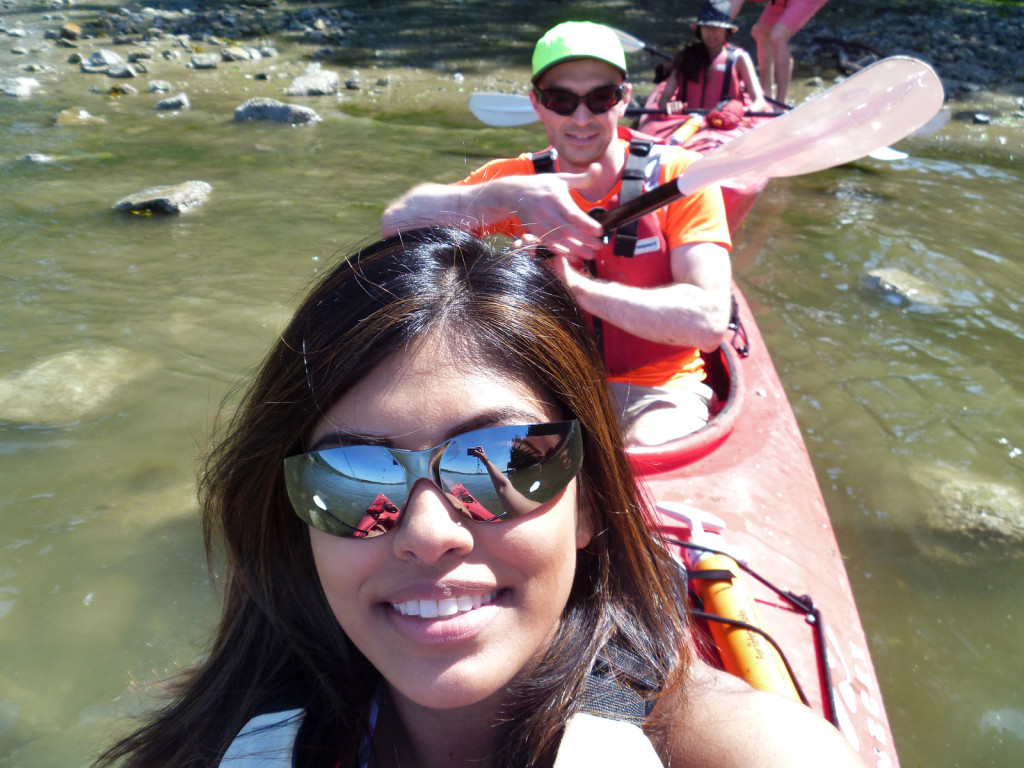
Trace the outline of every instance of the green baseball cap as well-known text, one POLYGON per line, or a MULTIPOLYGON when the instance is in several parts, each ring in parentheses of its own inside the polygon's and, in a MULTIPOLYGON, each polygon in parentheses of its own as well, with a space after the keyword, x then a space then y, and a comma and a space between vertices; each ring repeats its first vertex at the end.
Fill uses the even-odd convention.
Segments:
POLYGON ((546 70, 557 64, 569 60, 585 58, 591 58, 606 62, 621 71, 624 76, 628 75, 624 52, 621 43, 613 30, 606 26, 590 22, 569 21, 557 25, 544 34, 536 44, 532 60, 533 75, 532 80, 535 85, 546 70))

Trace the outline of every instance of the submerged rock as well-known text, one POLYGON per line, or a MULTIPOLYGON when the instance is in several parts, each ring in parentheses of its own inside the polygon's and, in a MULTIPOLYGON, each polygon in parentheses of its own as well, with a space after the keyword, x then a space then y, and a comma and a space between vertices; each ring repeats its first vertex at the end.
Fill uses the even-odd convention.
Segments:
POLYGON ((956 471, 937 467, 926 467, 914 472, 911 479, 921 486, 922 507, 919 511, 921 519, 915 540, 925 555, 934 559, 963 564, 993 561, 1001 556, 1011 559, 1024 558, 1024 492, 1015 487, 956 471))
POLYGON ((0 86, 6 95, 19 98, 26 98, 32 95, 33 91, 40 86, 39 81, 34 78, 17 77, 15 78, 6 78, 0 81, 0 86))
POLYGON ((0 377, 0 421, 42 426, 55 426, 69 424, 102 415, 106 407, 127 385, 153 373, 158 367, 156 361, 123 349, 112 348, 100 350, 72 350, 38 362, 23 371, 0 377))
POLYGON ((91 115, 88 111, 80 107, 71 107, 60 112, 57 116, 56 123, 63 126, 88 125, 93 125, 104 124, 107 122, 105 118, 91 115))
POLYGON ((887 302, 902 306, 917 304, 933 307, 943 306, 945 298, 939 291, 922 279, 904 271, 894 268, 877 268, 869 271, 862 276, 861 284, 867 290, 879 293, 887 302))
POLYGON ((121 199, 114 204, 114 209, 132 212, 146 212, 178 214, 187 212, 204 203, 212 187, 208 182, 192 180, 175 185, 149 188, 121 199))
POLYGON ((246 101, 237 107, 234 113, 234 120, 239 121, 266 120, 286 123, 294 125, 311 124, 322 120, 319 114, 311 108, 299 105, 291 105, 270 98, 258 97, 246 101))

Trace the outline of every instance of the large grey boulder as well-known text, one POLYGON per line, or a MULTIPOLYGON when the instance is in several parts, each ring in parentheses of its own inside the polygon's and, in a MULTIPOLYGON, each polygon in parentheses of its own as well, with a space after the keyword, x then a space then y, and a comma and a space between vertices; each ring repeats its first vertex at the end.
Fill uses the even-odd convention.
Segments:
POLYGON ((96 51, 86 59, 80 61, 80 67, 83 72, 107 74, 113 69, 120 70, 126 67, 127 63, 124 58, 115 52, 105 49, 101 49, 96 51))
POLYGON ((221 59, 220 53, 199 53, 193 55, 188 66, 194 69, 216 69, 221 59))
POLYGON ((291 85, 286 89, 285 94, 293 96, 309 96, 332 95, 337 93, 339 89, 339 77, 337 72, 326 70, 307 72, 295 78, 291 85))
POLYGON ((114 209, 132 212, 145 212, 178 214, 187 212, 204 203, 212 187, 208 182, 191 180, 174 185, 149 188, 121 199, 114 204, 114 209))
POLYGON ((248 100, 235 109, 234 116, 235 121, 248 121, 259 120, 280 122, 295 125, 302 125, 315 123, 322 120, 319 114, 311 108, 299 105, 291 105, 273 99, 262 97, 257 97, 248 100))
POLYGON ((190 101, 186 93, 183 92, 176 95, 161 100, 155 105, 155 109, 162 110, 188 110, 190 107, 190 101))

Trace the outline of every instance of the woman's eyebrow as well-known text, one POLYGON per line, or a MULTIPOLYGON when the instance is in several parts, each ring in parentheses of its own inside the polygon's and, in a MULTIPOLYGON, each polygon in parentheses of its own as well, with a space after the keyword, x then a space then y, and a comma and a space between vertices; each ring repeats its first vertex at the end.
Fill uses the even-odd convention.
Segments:
POLYGON ((549 421, 548 417, 539 410, 529 410, 513 406, 506 406, 487 411, 461 422, 454 427, 450 436, 452 437, 472 431, 492 426, 539 423, 549 421))
POLYGON ((325 434, 308 448, 308 452, 314 452, 331 448, 353 445, 376 445, 387 447, 392 444, 392 440, 388 438, 373 436, 355 432, 351 432, 340 428, 335 428, 332 432, 325 434))

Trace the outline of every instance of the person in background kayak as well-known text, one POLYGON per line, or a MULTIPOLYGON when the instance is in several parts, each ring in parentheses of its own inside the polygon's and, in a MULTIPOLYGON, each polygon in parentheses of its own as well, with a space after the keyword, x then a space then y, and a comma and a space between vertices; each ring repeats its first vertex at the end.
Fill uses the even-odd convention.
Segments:
POLYGON ((687 110, 712 110, 723 101, 740 100, 747 111, 760 112, 767 111, 768 105, 753 63, 748 53, 741 48, 729 44, 729 39, 739 28, 731 19, 729 0, 706 0, 700 9, 693 25, 698 39, 674 55, 657 104, 658 109, 674 114, 687 110))
MULTIPOLYGON (((783 104, 787 103, 789 87, 791 82, 793 62, 789 44, 793 36, 826 4, 827 0, 768 0, 768 5, 751 29, 751 34, 757 42, 758 64, 762 86, 768 97, 783 104)), ((745 0, 730 0, 732 19, 737 16, 745 0)))
POLYGON ((176 681, 174 696, 144 726, 106 753, 100 764, 139 768, 222 766, 226 768, 653 768, 662 767, 862 766, 838 731, 803 705, 759 691, 697 660, 688 624, 685 579, 647 524, 649 513, 626 459, 596 348, 570 292, 524 249, 496 254, 482 241, 457 229, 416 229, 368 246, 326 271, 302 303, 248 386, 200 480, 207 553, 226 569, 221 619, 208 656, 176 681), (506 508, 480 452, 516 489, 516 504, 506 508), (383 493, 397 510, 373 528, 362 524, 383 493), (457 484, 487 516, 464 507, 457 484))
POLYGON ((714 185, 645 216, 632 231, 622 229, 606 244, 603 229, 587 212, 612 208, 651 187, 676 178, 699 156, 676 147, 659 146, 619 125, 631 96, 622 46, 611 28, 587 22, 566 22, 549 30, 534 47, 531 100, 551 144, 549 150, 490 162, 455 184, 419 184, 390 205, 383 215, 382 230, 386 235, 428 224, 457 226, 483 234, 503 233, 546 248, 549 268, 565 283, 601 331, 604 357, 629 443, 655 446, 696 430, 708 421, 714 397, 706 383, 701 350, 716 349, 727 329, 731 305, 730 236, 720 189, 714 185))

